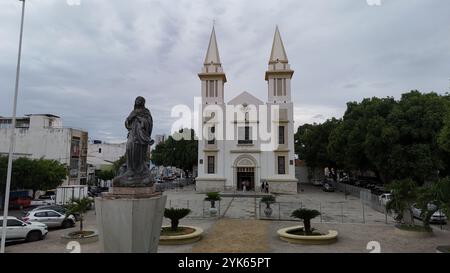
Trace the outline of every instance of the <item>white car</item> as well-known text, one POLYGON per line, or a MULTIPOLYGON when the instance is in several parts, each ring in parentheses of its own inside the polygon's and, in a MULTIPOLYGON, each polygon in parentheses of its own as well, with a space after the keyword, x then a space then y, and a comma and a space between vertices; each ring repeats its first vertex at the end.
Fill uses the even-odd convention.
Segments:
MULTIPOLYGON (((33 241, 44 239, 48 232, 48 229, 46 225, 41 223, 27 223, 20 220, 15 217, 9 216, 7 219, 6 241, 16 241, 20 240, 33 241)), ((0 215, 0 227, 2 227, 4 217, 0 215)))
POLYGON ((66 216, 65 214, 58 212, 54 210, 46 209, 39 210, 34 210, 27 213, 22 219, 23 221, 28 222, 39 222, 45 224, 49 227, 56 227, 69 228, 74 226, 76 221, 75 217, 72 215, 66 216))
MULTIPOLYGON (((444 213, 440 210, 437 210, 430 218, 430 223, 440 223, 444 224, 447 222, 447 218, 444 213)), ((413 204, 411 208, 413 215, 415 218, 422 219, 421 212, 422 212, 421 208, 417 207, 417 204, 413 204)), ((428 207, 429 209, 433 209, 433 206, 435 205, 429 204, 428 207)))
POLYGON ((36 206, 51 205, 55 204, 56 203, 55 199, 56 201, 55 195, 50 195, 52 196, 42 196, 37 199, 31 201, 30 205, 32 206, 36 206))
POLYGON ((379 196, 379 201, 381 205, 386 206, 386 205, 392 198, 392 194, 388 193, 384 193, 379 196))

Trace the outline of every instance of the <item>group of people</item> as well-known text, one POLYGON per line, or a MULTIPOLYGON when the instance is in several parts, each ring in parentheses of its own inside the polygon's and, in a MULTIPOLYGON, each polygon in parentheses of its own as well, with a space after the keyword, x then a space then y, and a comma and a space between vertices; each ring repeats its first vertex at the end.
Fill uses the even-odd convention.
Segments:
POLYGON ((262 182, 261 187, 261 192, 265 193, 269 193, 269 185, 267 181, 263 181, 265 182, 262 182))
MULTIPOLYGON (((261 184, 261 192, 265 193, 269 193, 269 185, 267 181, 263 181, 261 184)), ((242 181, 242 191, 244 192, 248 191, 250 186, 250 182, 246 180, 242 181)))

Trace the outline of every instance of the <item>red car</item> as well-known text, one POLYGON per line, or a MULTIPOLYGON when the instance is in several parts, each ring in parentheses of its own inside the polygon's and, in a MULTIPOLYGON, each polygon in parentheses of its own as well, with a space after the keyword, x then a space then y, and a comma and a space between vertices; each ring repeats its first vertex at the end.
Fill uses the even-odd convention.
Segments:
POLYGON ((9 207, 17 209, 30 207, 32 198, 30 197, 11 197, 10 200, 9 207))

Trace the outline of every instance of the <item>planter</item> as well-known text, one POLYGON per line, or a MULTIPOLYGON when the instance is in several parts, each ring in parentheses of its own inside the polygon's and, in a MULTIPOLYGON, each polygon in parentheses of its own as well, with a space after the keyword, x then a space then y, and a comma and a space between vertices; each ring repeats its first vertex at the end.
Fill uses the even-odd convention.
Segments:
POLYGON ((209 210, 210 216, 216 216, 218 211, 218 209, 214 207, 211 207, 209 210))
POLYGON ((432 230, 427 231, 425 230, 419 229, 422 227, 420 226, 414 226, 418 228, 405 228, 404 226, 400 225, 395 225, 395 233, 399 235, 414 238, 425 238, 430 237, 434 235, 432 230))
POLYGON ((436 253, 450 253, 450 245, 448 246, 438 246, 436 249, 436 253))
POLYGON ((273 211, 271 207, 267 206, 264 210, 265 216, 267 217, 271 217, 273 211))
POLYGON ((81 244, 85 244, 92 243, 98 241, 98 231, 94 230, 84 230, 81 234, 80 231, 70 232, 62 235, 61 238, 61 242, 63 243, 67 243, 72 241, 76 241, 81 244))
POLYGON ((335 230, 329 230, 327 234, 319 235, 297 235, 289 233, 295 230, 303 228, 303 226, 295 226, 279 229, 277 232, 281 240, 291 243, 300 244, 310 245, 314 245, 331 244, 337 242, 338 232, 335 230))
MULTIPOLYGON (((183 228, 192 229, 192 232, 188 233, 189 234, 173 235, 163 235, 161 232, 159 243, 161 245, 175 245, 188 244, 193 243, 200 240, 202 236, 203 232, 203 229, 199 227, 191 226, 179 226, 179 228, 183 228)), ((170 228, 170 226, 163 226, 162 229, 166 228, 170 228)))

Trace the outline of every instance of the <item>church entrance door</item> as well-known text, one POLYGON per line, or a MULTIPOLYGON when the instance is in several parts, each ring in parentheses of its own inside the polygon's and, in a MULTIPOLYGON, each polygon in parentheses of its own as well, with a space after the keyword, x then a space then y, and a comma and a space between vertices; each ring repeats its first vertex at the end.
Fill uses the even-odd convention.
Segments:
POLYGON ((254 190, 255 184, 255 171, 254 167, 238 167, 237 170, 237 189, 239 190, 243 190, 243 187, 246 182, 247 185, 246 190, 254 190))

